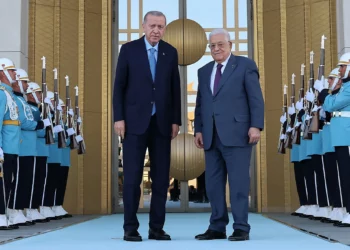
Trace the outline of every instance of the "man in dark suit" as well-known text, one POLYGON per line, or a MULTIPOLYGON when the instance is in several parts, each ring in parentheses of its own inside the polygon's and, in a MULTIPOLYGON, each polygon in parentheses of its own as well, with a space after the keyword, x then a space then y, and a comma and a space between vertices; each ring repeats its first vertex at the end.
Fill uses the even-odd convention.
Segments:
POLYGON ((163 228, 165 221, 166 204, 169 179, 171 140, 177 136, 181 122, 181 107, 180 80, 178 68, 178 59, 177 50, 169 44, 161 40, 166 28, 166 17, 161 12, 153 11, 147 13, 144 18, 143 25, 145 36, 137 40, 125 44, 121 47, 115 77, 113 102, 114 114, 114 130, 123 140, 123 165, 124 177, 123 192, 124 214, 124 241, 143 241, 138 232, 139 223, 136 214, 138 210, 140 197, 140 186, 142 179, 145 153, 148 148, 151 165, 150 174, 152 181, 152 194, 150 211, 149 234, 149 239, 164 240, 171 240, 170 236, 164 232, 163 228))
POLYGON ((233 241, 249 239, 250 226, 248 222, 248 201, 250 182, 249 170, 252 148, 258 141, 264 125, 264 103, 259 81, 259 74, 256 64, 251 59, 232 55, 230 37, 228 32, 223 29, 216 29, 210 35, 209 47, 214 60, 198 70, 198 89, 195 112, 195 143, 198 148, 204 148, 206 164, 205 174, 207 195, 211 205, 212 211, 209 228, 205 233, 195 236, 198 240, 226 239, 226 226, 229 222, 225 194, 225 189, 228 175, 230 190, 230 202, 234 221, 233 226, 234 232, 228 239, 233 241))

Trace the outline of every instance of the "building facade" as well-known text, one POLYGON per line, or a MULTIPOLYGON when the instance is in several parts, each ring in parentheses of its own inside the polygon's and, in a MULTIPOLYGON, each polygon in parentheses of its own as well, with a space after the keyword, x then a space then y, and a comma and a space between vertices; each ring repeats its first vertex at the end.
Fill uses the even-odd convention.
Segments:
MULTIPOLYGON (((27 70, 32 81, 41 84, 41 56, 47 57, 47 80, 49 88, 53 86, 53 73, 50 69, 59 68, 60 92, 65 93, 64 76, 69 75, 72 90, 75 85, 79 87, 80 97, 79 103, 83 120, 84 137, 88 153, 80 157, 72 151, 72 164, 69 177, 65 205, 69 212, 79 214, 104 214, 122 211, 121 196, 122 170, 119 159, 122 153, 118 139, 114 136, 112 122, 112 93, 115 67, 120 46, 125 42, 140 38, 143 33, 141 27, 143 15, 150 10, 159 10, 164 12, 169 23, 195 21, 207 36, 213 28, 226 28, 230 33, 233 44, 233 53, 253 58, 259 67, 261 84, 265 100, 265 130, 252 158, 251 171, 251 210, 260 212, 291 211, 299 206, 294 180, 293 168, 289 161, 289 154, 281 155, 277 154, 277 144, 280 127, 279 119, 281 115, 283 86, 289 84, 293 73, 299 76, 300 66, 304 62, 308 74, 309 53, 312 49, 315 53, 315 63, 319 61, 320 40, 323 33, 327 38, 325 43, 326 53, 326 73, 334 68, 339 56, 350 49, 350 31, 345 27, 349 18, 345 11, 350 4, 347 0, 221 0, 214 4, 210 1, 186 0, 78 0, 74 1, 62 0, 3 0, 2 7, 5 11, 0 18, 3 24, 4 35, 0 41, 0 49, 1 57, 10 57, 17 66, 27 70)), ((183 136, 173 146, 174 150, 185 149, 183 158, 172 157, 174 175, 179 179, 178 186, 181 191, 181 201, 168 207, 169 211, 204 211, 210 208, 205 202, 199 205, 189 201, 191 186, 197 187, 198 179, 204 168, 201 153, 193 150, 193 140, 183 136), (181 173, 188 174, 181 179, 181 173)), ((192 130, 193 111, 196 92, 196 70, 202 65, 211 60, 209 50, 205 50, 198 59, 179 66, 182 82, 183 112, 183 121, 182 134, 190 134, 192 130)), ((147 211, 149 195, 148 161, 146 156, 142 200, 140 204, 141 211, 147 211)), ((182 33, 183 45, 197 36, 184 38, 182 33)), ((178 36, 182 35, 170 29, 169 33, 178 36)), ((168 35, 168 42, 173 43, 173 39, 168 35)), ((190 56, 191 52, 186 52, 183 57, 190 56)), ((174 184, 174 177, 169 181, 174 184)), ((295 85, 299 89, 299 81, 295 85)))

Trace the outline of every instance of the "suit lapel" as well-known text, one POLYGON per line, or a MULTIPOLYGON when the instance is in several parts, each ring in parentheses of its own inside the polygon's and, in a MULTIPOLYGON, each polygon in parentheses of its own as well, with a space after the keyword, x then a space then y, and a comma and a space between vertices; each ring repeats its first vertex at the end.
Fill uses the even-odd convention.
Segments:
POLYGON ((219 82, 218 90, 217 91, 215 96, 217 95, 223 86, 227 81, 236 68, 237 66, 236 59, 234 55, 230 55, 230 57, 225 68, 222 76, 219 82))
POLYGON ((148 51, 147 53, 146 46, 144 40, 144 36, 139 39, 139 52, 138 54, 140 55, 139 60, 141 60, 141 64, 146 66, 145 68, 146 72, 145 72, 150 81, 153 82, 152 76, 151 72, 150 67, 148 56, 148 51))
POLYGON ((161 39, 158 45, 158 50, 156 66, 156 71, 155 82, 161 73, 164 65, 166 64, 164 63, 163 63, 166 58, 166 53, 164 52, 164 48, 162 40, 161 39))
POLYGON ((211 76, 213 69, 214 65, 214 61, 213 61, 207 66, 208 68, 208 70, 204 72, 206 72, 206 76, 205 74, 204 79, 206 79, 207 82, 206 83, 207 86, 209 91, 210 91, 210 92, 212 96, 211 83, 211 76))

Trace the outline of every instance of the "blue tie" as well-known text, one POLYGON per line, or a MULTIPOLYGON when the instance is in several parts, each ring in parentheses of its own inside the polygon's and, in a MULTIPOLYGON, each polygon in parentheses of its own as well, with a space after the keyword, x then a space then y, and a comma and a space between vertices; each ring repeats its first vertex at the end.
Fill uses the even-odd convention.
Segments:
MULTIPOLYGON (((151 48, 150 51, 149 60, 150 68, 152 76, 153 82, 155 81, 156 65, 156 61, 155 54, 154 54, 156 50, 153 48, 151 48)), ((155 102, 153 104, 152 111, 152 115, 154 115, 156 111, 155 102)))

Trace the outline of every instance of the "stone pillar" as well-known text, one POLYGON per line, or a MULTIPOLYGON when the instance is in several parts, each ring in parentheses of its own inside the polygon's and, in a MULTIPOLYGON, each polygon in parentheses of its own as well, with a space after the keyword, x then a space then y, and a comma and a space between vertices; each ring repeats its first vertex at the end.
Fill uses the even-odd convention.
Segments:
POLYGON ((15 63, 16 67, 21 68, 28 70, 28 31, 29 9, 29 0, 1 0, 1 7, 2 11, 0 16, 1 30, 2 32, 0 42, 0 57, 5 57, 11 59, 15 63))
POLYGON ((348 12, 350 9, 350 1, 348 0, 337 0, 337 29, 338 51, 338 57, 347 52, 350 52, 350 31, 349 27, 350 23, 350 14, 349 16, 348 12))

